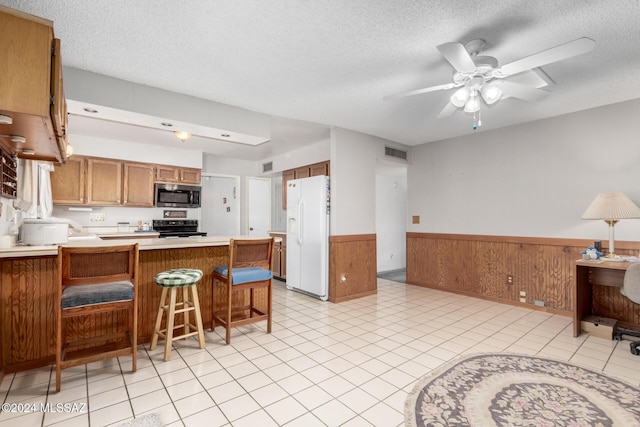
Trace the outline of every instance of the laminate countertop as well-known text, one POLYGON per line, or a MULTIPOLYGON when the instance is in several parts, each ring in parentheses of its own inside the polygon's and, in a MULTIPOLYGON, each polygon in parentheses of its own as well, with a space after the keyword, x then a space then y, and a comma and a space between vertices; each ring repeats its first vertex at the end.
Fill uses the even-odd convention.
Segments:
MULTIPOLYGON (((71 238, 64 246, 78 247, 89 246, 114 246, 126 244, 139 243, 139 250, 175 249, 179 248, 194 247, 223 246, 228 245, 231 238, 254 238, 247 236, 196 236, 192 237, 172 238, 131 238, 103 240, 97 237, 91 238, 82 237, 78 238, 71 238)), ((0 249, 0 258, 9 258, 32 257, 57 255, 58 245, 37 246, 17 245, 10 248, 0 249)))

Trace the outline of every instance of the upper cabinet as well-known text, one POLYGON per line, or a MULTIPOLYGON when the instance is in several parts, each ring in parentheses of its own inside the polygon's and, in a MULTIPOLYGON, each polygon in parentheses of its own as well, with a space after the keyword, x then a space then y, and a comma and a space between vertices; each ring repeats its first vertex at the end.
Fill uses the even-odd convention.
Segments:
POLYGON ((65 162, 67 118, 62 79, 62 65, 60 47, 60 41, 54 38, 53 22, 5 7, 0 5, 0 38, 3 47, 0 52, 0 114, 10 118, 11 123, 0 123, 0 143, 4 149, 23 158, 65 162), (26 142, 21 142, 16 137, 22 137, 26 142))
POLYGON ((123 205, 131 207, 150 207, 154 206, 154 165, 150 164, 124 162, 124 198, 123 205))
POLYGON ((56 165, 51 176, 53 203, 59 205, 125 206, 130 207, 154 207, 154 185, 156 181, 186 184, 200 184, 201 169, 168 166, 112 159, 79 156, 75 155, 68 159, 65 164, 56 165), (157 176, 163 177, 160 181, 157 176))
POLYGON ((96 158, 87 158, 87 204, 103 206, 118 205, 123 204, 122 191, 123 162, 119 160, 96 158))
POLYGON ((63 205, 81 205, 86 203, 86 188, 85 184, 86 170, 86 158, 79 156, 73 156, 67 160, 65 164, 55 166, 54 170, 51 174, 51 186, 53 203, 63 205))
POLYGON ((188 185, 199 185, 201 181, 201 169, 179 167, 163 165, 156 165, 156 172, 155 181, 165 183, 176 183, 188 185))

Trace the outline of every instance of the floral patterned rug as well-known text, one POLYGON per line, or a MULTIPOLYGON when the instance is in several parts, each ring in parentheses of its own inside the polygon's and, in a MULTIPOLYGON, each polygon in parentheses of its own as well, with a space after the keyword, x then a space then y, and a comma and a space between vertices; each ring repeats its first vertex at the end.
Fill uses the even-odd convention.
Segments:
POLYGON ((405 426, 533 426, 544 427, 559 426, 576 427, 599 426, 640 426, 640 388, 631 385, 593 370, 557 360, 531 356, 498 353, 475 355, 453 361, 419 381, 407 398, 405 409, 405 426))

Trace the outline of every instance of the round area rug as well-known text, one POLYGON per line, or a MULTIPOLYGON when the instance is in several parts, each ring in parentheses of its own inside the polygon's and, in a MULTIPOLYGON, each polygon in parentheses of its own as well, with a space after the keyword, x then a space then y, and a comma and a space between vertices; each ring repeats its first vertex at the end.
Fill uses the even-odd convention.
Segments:
POLYGON ((564 426, 570 427, 605 426, 640 426, 640 388, 631 385, 593 370, 566 362, 539 357, 499 353, 474 355, 450 362, 419 381, 407 398, 405 409, 405 426, 535 426, 539 427, 564 426))

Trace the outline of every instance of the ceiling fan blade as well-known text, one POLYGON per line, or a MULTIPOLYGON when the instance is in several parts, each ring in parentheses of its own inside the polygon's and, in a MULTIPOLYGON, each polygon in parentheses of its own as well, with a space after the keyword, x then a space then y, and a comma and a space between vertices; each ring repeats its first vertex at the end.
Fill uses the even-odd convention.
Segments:
POLYGON ((459 72, 472 72, 476 69, 476 65, 463 45, 459 43, 449 42, 437 46, 437 48, 449 63, 459 72))
POLYGON ((584 37, 555 47, 529 56, 504 65, 499 69, 503 77, 511 75, 559 61, 589 52, 595 48, 595 40, 584 37))
POLYGON ((503 97, 512 97, 528 101, 538 101, 550 93, 549 91, 516 83, 506 80, 496 81, 502 90, 503 97))
POLYGON ((454 83, 445 84, 424 88, 392 95, 385 96, 384 99, 389 99, 407 97, 425 93, 437 91, 442 90, 447 90, 458 86, 454 83))
POLYGON ((450 117, 458 108, 450 102, 448 102, 446 106, 443 109, 438 115, 437 117, 438 119, 442 119, 450 117))

